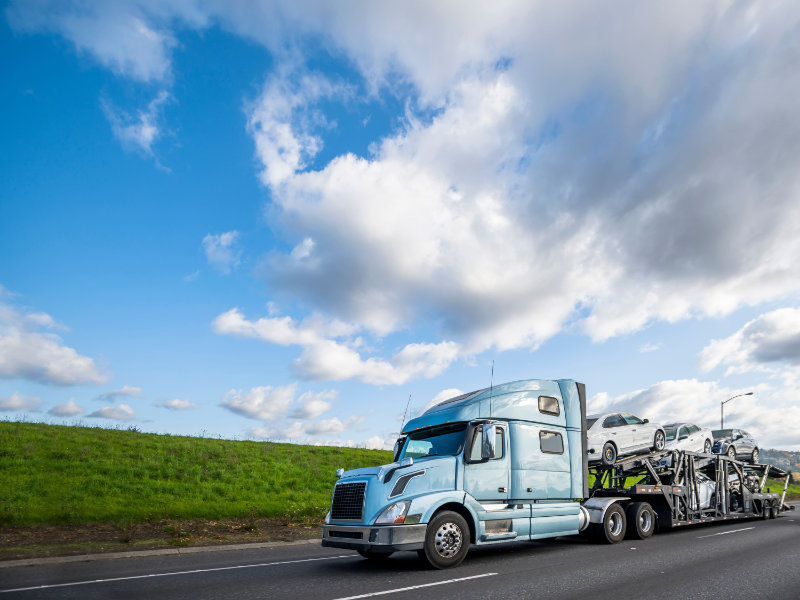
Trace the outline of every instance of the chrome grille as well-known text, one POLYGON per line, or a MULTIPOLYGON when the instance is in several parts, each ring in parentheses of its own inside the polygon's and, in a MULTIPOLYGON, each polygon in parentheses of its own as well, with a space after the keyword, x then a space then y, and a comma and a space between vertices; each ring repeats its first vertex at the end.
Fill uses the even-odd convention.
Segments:
POLYGON ((366 482, 362 482, 344 483, 340 483, 335 486, 331 509, 331 520, 360 520, 362 517, 363 504, 366 486, 366 482))

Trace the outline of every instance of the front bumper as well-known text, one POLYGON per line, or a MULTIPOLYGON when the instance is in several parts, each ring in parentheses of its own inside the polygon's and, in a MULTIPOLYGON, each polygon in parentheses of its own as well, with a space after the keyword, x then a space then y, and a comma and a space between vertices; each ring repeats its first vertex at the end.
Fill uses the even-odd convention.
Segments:
POLYGON ((384 552, 407 550, 418 550, 423 548, 427 524, 405 525, 351 526, 333 525, 323 525, 322 532, 322 546, 356 550, 384 552))

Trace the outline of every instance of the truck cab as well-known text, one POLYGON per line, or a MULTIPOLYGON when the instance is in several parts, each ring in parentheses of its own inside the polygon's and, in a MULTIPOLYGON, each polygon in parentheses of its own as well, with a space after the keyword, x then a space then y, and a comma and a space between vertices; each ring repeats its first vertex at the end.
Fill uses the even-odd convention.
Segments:
POLYGON ((329 514, 323 527, 322 546, 353 549, 372 560, 384 559, 395 551, 414 550, 434 568, 454 567, 463 560, 470 546, 577 534, 590 520, 579 500, 587 497, 585 387, 574 380, 523 380, 479 390, 444 401, 406 424, 395 447, 394 462, 388 465, 338 472, 329 514))

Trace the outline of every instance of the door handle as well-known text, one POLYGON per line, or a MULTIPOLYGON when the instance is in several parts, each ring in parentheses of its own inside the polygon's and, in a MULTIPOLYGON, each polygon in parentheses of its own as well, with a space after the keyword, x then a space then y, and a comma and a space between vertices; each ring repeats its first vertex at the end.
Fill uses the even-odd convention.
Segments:
POLYGON ((503 493, 507 492, 507 488, 505 487, 499 487, 498 490, 498 492, 503 493))

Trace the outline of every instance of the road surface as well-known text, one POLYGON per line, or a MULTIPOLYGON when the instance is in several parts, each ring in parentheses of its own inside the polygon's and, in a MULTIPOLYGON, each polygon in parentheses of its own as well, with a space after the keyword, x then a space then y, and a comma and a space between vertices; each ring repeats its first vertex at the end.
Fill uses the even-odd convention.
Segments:
POLYGON ((752 520, 697 526, 660 533, 645 541, 628 541, 615 545, 596 545, 578 537, 473 548, 460 568, 443 571, 428 570, 413 552, 397 553, 381 564, 368 561, 354 553, 312 545, 106 560, 28 567, 0 568, 0 599, 139 599, 200 600, 204 599, 333 600, 367 598, 399 600, 447 598, 474 599, 536 598, 557 599, 718 599, 731 600, 769 597, 776 600, 800 598, 800 511, 792 511, 772 521, 752 520))

